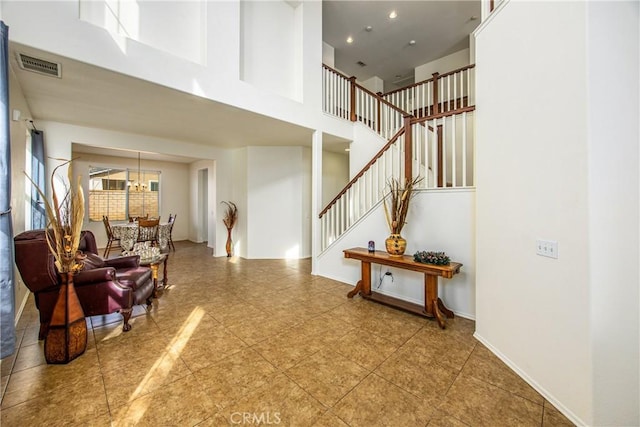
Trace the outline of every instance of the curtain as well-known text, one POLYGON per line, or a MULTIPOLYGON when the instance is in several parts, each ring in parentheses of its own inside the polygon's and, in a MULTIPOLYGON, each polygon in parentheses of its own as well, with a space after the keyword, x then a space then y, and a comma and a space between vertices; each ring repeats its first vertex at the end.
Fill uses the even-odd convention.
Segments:
POLYGON ((13 239, 13 231, 10 202, 11 192, 11 165, 9 117, 9 92, 8 69, 8 27, 0 20, 0 357, 3 358, 14 353, 16 337, 15 326, 14 266, 13 239))
MULTIPOLYGON (((31 151, 32 159, 31 178, 41 190, 46 188, 45 175, 45 169, 44 142, 43 131, 33 129, 31 132, 31 151)), ((32 184, 31 189, 31 229, 42 229, 46 228, 46 216, 44 202, 36 188, 32 184)))

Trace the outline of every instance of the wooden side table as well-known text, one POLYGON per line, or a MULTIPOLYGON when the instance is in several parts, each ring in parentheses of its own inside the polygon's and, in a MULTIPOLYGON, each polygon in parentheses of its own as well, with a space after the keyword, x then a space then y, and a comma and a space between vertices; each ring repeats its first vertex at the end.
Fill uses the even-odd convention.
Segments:
POLYGON ((454 318, 454 313, 446 307, 438 295, 438 277, 451 278, 460 271, 462 263, 452 262, 448 265, 438 265, 419 263, 414 261, 412 256, 405 255, 401 257, 391 256, 386 252, 380 251, 370 252, 365 248, 351 248, 343 251, 345 258, 361 260, 361 278, 357 283, 355 288, 346 295, 350 298, 359 293, 364 298, 430 318, 436 318, 440 327, 445 329, 445 317, 454 318), (425 291, 425 301, 423 306, 376 292, 371 292, 371 267, 372 263, 423 273, 425 277, 424 287, 425 291))

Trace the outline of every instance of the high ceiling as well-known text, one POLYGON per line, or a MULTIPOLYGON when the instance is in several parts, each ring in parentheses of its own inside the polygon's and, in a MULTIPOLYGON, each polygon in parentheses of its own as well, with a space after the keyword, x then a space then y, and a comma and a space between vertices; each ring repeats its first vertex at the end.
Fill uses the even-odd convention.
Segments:
POLYGON ((323 40, 335 49, 335 67, 349 76, 356 76, 361 82, 375 75, 385 81, 385 91, 408 85, 413 83, 414 68, 418 66, 460 50, 469 47, 469 35, 480 22, 480 1, 429 0, 407 1, 345 1, 323 0, 323 40), (392 20, 389 16, 393 10, 398 16, 392 20), (353 39, 352 43, 347 42, 348 36, 353 39), (362 66, 358 62, 366 64, 362 66))
MULTIPOLYGON (((12 68, 21 86, 35 121, 41 120, 54 121, 223 147, 233 147, 267 145, 299 145, 301 141, 310 141, 312 130, 161 86, 12 42, 10 46, 10 57, 12 68), (16 59, 17 51, 62 64, 64 77, 60 79, 41 75, 20 69, 16 59)), ((470 17, 479 15, 479 0, 471 2, 445 1, 325 1, 323 3, 323 40, 335 48, 335 65, 342 71, 363 80, 374 74, 388 81, 395 81, 412 73, 413 67, 466 47, 469 34, 478 23, 470 17), (398 17, 392 22, 387 16, 392 9, 397 11, 398 17), (348 46, 345 39, 350 34, 355 41, 348 46), (366 63, 367 67, 359 67, 354 63, 361 60, 366 63), (367 24, 373 28, 369 33, 365 29, 367 24), (409 40, 416 40, 415 45, 409 46, 409 40)), ((343 152, 347 142, 327 135, 324 141, 337 152, 343 152)), ((99 148, 75 146, 79 150, 100 154, 99 148)), ((136 156, 135 152, 121 152, 124 157, 136 156)), ((403 80, 400 85, 410 84, 411 80, 403 80)), ((186 156, 182 161, 194 160, 186 156)))

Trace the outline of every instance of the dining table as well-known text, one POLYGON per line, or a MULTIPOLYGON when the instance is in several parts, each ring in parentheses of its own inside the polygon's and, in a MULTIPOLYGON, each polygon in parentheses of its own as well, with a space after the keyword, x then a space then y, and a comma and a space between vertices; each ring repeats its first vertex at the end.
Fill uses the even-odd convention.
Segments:
MULTIPOLYGON (((113 235, 115 239, 120 239, 120 245, 124 251, 131 251, 138 238, 138 224, 134 222, 130 223, 112 224, 111 227, 113 235)), ((163 223, 160 223, 158 227, 158 243, 162 252, 168 251, 168 245, 171 228, 171 224, 167 222, 163 223)))

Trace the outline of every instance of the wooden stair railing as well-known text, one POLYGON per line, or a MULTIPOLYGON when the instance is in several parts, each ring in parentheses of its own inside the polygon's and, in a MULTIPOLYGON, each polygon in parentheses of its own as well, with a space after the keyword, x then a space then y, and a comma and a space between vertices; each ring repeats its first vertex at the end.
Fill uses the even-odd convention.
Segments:
POLYGON ((434 73, 434 78, 385 94, 376 94, 358 84, 353 77, 349 77, 323 64, 325 72, 323 79, 324 88, 337 88, 337 94, 323 94, 324 111, 352 121, 361 122, 389 140, 319 214, 322 232, 322 251, 326 248, 381 199, 384 188, 389 177, 413 179, 414 163, 426 173, 434 173, 435 182, 429 188, 469 186, 466 174, 466 114, 475 111, 475 106, 468 106, 470 93, 469 72, 475 65, 464 67, 441 75, 434 73), (394 98, 393 94, 405 90, 404 98, 411 98, 406 91, 427 83, 435 83, 430 104, 412 110, 413 115, 384 97, 394 98), (463 139, 461 158, 462 179, 460 186, 456 181, 456 115, 461 115, 463 139), (457 73, 466 72, 466 96, 463 87, 458 97, 457 73), (440 92, 438 82, 447 81, 448 86, 446 95, 440 92), (448 126, 452 131, 453 142, 444 141, 448 126), (449 82, 452 77, 454 82, 453 99, 449 82), (451 146, 452 153, 445 154, 445 145, 451 146), (430 156, 428 147, 432 147, 436 153, 430 156), (366 183, 375 188, 366 190, 366 183), (415 131, 419 137, 414 141, 415 131))

